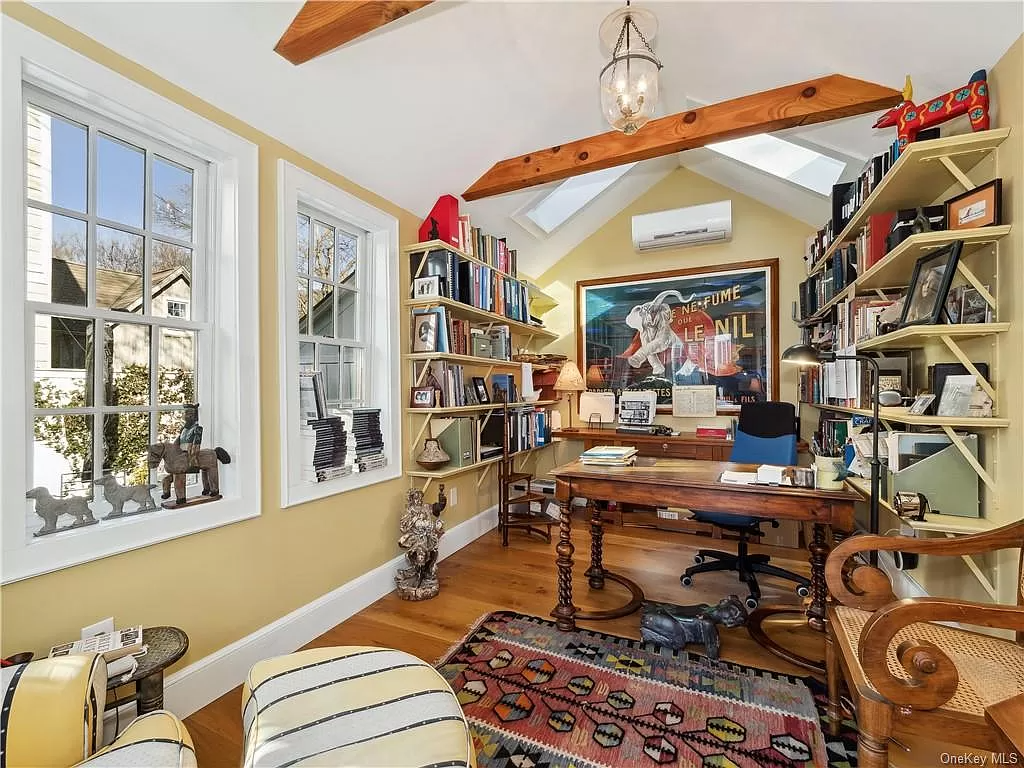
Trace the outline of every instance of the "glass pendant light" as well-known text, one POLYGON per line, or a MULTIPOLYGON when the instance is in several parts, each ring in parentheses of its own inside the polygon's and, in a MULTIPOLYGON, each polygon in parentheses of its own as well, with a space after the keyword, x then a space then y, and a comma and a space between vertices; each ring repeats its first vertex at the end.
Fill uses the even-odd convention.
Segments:
POLYGON ((610 56, 610 60, 601 71, 600 80, 602 112, 613 129, 632 135, 651 119, 657 106, 661 63, 655 55, 652 47, 657 31, 657 18, 648 10, 631 7, 628 0, 626 7, 612 13, 602 21, 599 33, 603 53, 610 56))

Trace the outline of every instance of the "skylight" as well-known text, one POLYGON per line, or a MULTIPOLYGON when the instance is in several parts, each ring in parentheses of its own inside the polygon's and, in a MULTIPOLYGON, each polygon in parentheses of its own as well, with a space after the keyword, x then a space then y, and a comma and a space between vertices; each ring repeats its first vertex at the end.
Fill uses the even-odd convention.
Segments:
POLYGON ((546 234, 550 233, 574 215, 629 171, 636 163, 631 163, 576 176, 563 182, 524 212, 526 217, 546 234))
POLYGON ((753 167, 791 182, 822 195, 828 195, 845 168, 845 163, 807 148, 767 134, 753 136, 707 145, 710 149, 753 167))

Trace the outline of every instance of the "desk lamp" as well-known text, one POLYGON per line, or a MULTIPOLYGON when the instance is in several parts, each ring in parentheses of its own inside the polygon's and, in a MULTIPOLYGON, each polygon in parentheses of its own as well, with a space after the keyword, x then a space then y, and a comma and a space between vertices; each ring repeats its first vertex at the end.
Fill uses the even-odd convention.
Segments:
MULTIPOLYGON (((880 471, 881 463, 879 459, 879 368, 876 359, 863 355, 837 355, 832 352, 822 352, 807 344, 801 343, 788 348, 782 353, 781 362, 803 366, 820 365, 827 362, 853 360, 869 363, 872 372, 871 391, 873 413, 872 434, 872 457, 869 463, 871 468, 869 508, 869 533, 878 534, 879 526, 880 471)), ((871 565, 877 565, 877 552, 870 552, 871 565)))
POLYGON ((569 427, 562 431, 578 431, 572 426, 573 412, 573 393, 587 390, 583 376, 575 363, 568 360, 564 362, 554 386, 555 392, 567 392, 569 404, 569 427))

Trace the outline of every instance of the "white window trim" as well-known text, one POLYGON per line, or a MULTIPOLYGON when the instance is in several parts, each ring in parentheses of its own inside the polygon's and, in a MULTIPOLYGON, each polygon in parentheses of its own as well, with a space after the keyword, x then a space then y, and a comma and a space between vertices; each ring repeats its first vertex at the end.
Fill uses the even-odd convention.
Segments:
POLYGON ((279 387, 281 443, 281 506, 287 507, 401 477, 402 473, 399 337, 398 270, 398 219, 284 160, 278 160, 278 328, 281 383, 279 387), (379 407, 387 466, 380 469, 314 484, 301 481, 301 455, 298 430, 292 415, 298 413, 298 312, 294 298, 297 239, 296 213, 300 203, 365 230, 367 247, 357 268, 368 270, 367 279, 361 281, 364 312, 372 308, 373 322, 363 323, 367 373, 364 383, 367 393, 381 393, 379 400, 368 402, 367 407, 379 407))
MULTIPOLYGON (((3 556, 2 580, 5 584, 260 515, 260 470, 258 330, 258 148, 252 143, 5 16, 0 16, 0 189, 4 200, 24 200, 25 167, 23 99, 23 80, 209 161, 215 193, 207 203, 211 291, 210 310, 215 416, 204 424, 214 441, 232 453, 232 463, 222 469, 222 500, 192 508, 135 516, 29 541, 25 529, 26 513, 33 509, 24 494, 31 484, 30 464, 21 442, 28 433, 29 407, 26 384, 31 378, 24 349, 26 280, 24 268, 11 269, 0 283, 0 359, 4 360, 4 374, 0 379, 0 501, 3 556)), ((5 254, 25 254, 25 210, 21 204, 4 206, 0 216, 0 246, 5 254)))

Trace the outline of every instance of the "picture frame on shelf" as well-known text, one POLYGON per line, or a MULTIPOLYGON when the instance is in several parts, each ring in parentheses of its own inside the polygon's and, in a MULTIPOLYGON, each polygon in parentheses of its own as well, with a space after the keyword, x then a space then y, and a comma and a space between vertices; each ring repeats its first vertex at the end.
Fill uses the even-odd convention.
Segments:
POLYGON ((440 275, 430 275, 425 277, 420 277, 414 278, 413 285, 413 298, 419 298, 438 297, 441 295, 440 282, 440 275))
POLYGON ((961 305, 958 322, 962 324, 974 324, 992 322, 992 308, 978 290, 972 286, 965 286, 961 294, 961 305))
POLYGON ((916 261, 903 306, 898 328, 938 323, 944 310, 951 283, 955 274, 963 242, 958 240, 921 257, 916 261))
POLYGON ((439 318, 436 313, 428 311, 421 313, 413 313, 412 342, 414 352, 438 352, 438 328, 439 318))
POLYGON ((491 403, 491 400, 489 395, 485 378, 484 377, 472 376, 472 382, 475 394, 478 401, 481 405, 487 405, 491 403))
POLYGON ((949 324, 958 324, 961 322, 962 300, 966 286, 961 285, 951 287, 947 295, 944 308, 945 316, 945 322, 949 324))
POLYGON ((915 399, 908 411, 909 414, 914 415, 924 415, 931 404, 937 396, 933 394, 919 394, 915 399))
POLYGON ((947 225, 948 230, 959 230, 972 229, 1001 224, 1001 195, 1002 189, 1001 178, 996 178, 969 191, 945 201, 947 225))
POLYGON ((410 402, 410 408, 434 408, 436 400, 436 389, 431 386, 411 387, 410 402))

